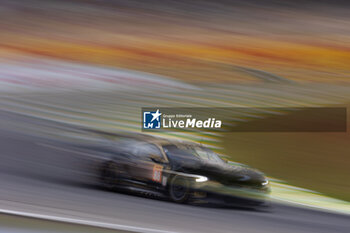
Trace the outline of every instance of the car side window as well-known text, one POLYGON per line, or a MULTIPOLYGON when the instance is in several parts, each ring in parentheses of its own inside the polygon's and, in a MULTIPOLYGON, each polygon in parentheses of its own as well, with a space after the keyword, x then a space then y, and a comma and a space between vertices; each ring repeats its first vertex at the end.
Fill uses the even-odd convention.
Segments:
POLYGON ((202 150, 195 150, 198 156, 203 159, 206 160, 210 160, 210 159, 207 152, 202 150))
POLYGON ((154 156, 159 157, 157 158, 161 159, 163 158, 162 154, 160 150, 156 145, 148 143, 140 143, 137 147, 135 155, 141 159, 144 160, 151 161, 150 157, 151 155, 154 156))
POLYGON ((129 139, 122 139, 117 142, 115 146, 118 151, 119 152, 120 152, 131 155, 135 155, 137 153, 137 149, 139 142, 135 140, 129 139))

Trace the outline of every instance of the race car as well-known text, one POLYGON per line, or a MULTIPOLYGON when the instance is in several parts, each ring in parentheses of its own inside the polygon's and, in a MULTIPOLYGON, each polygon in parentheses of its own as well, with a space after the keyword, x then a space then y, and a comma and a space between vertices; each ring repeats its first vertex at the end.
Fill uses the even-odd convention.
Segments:
POLYGON ((103 162, 99 170, 99 180, 103 187, 113 190, 124 189, 154 193, 167 198, 176 203, 197 202, 213 202, 218 201, 226 203, 258 206, 265 203, 270 191, 270 187, 268 179, 260 172, 241 164, 235 163, 225 160, 208 148, 200 144, 184 141, 172 140, 141 134, 136 135, 127 135, 121 136, 111 139, 110 143, 106 149, 110 155, 109 159, 103 162))

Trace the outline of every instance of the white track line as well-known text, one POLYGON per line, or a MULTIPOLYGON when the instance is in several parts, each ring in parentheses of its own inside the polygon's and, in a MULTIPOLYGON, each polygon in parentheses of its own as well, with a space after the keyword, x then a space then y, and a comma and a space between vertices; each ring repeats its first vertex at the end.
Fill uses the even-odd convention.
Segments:
MULTIPOLYGON (((98 227, 116 230, 130 231, 134 232, 151 233, 176 233, 172 231, 159 230, 141 227, 131 226, 119 224, 108 223, 79 219, 75 219, 56 216, 41 214, 32 213, 28 212, 11 210, 5 209, 0 208, 0 213, 20 216, 40 219, 61 222, 66 223, 86 225, 89 226, 98 227)), ((82 155, 101 159, 101 157, 91 155, 91 154, 76 151, 62 148, 54 146, 48 144, 40 143, 41 146, 51 147, 51 148, 65 151, 80 154, 82 155)))
POLYGON ((115 230, 128 231, 132 232, 153 233, 174 233, 176 232, 148 228, 132 226, 117 224, 109 223, 94 221, 79 219, 75 219, 56 216, 41 214, 19 211, 4 209, 0 209, 0 213, 5 214, 15 215, 17 216, 33 218, 39 219, 59 222, 72 224, 76 224, 88 226, 97 227, 115 230))

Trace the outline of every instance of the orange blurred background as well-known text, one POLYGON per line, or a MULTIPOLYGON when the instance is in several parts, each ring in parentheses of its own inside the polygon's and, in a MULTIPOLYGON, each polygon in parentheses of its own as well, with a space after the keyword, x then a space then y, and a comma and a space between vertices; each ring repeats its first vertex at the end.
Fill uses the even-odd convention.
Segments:
POLYGON ((350 73, 350 24, 344 6, 328 3, 303 3, 299 1, 292 3, 282 3, 278 1, 267 1, 263 4, 253 1, 200 1, 196 4, 183 1, 90 1, 3 1, 0 17, 0 57, 6 57, 21 54, 39 55, 103 65, 120 67, 160 74, 185 80, 189 82, 203 81, 210 82, 254 82, 260 79, 241 71, 239 67, 247 67, 266 71, 282 77, 301 82, 348 82, 350 73))

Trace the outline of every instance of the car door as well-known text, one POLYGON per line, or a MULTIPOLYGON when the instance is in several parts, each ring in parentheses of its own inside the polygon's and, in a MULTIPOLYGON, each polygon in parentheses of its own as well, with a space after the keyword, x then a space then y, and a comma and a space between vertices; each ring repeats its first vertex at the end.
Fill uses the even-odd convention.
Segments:
POLYGON ((159 147, 151 143, 143 142, 137 144, 133 153, 137 160, 137 162, 132 170, 130 168, 130 172, 133 178, 139 181, 146 182, 144 183, 155 185, 159 185, 162 183, 163 171, 165 166, 164 161, 164 157, 159 147))

